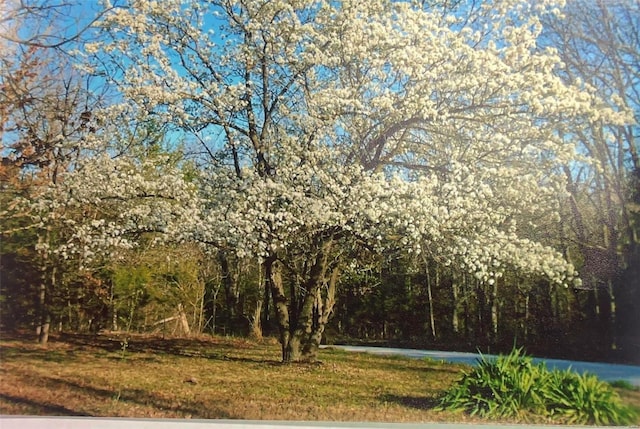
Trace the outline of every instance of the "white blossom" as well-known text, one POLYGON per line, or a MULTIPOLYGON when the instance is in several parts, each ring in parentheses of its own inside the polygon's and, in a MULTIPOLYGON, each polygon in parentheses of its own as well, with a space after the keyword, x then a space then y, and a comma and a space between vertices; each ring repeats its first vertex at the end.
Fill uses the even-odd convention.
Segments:
POLYGON ((101 205, 113 193, 135 196, 149 186, 167 196, 153 211, 145 204, 125 204, 119 225, 107 223, 91 230, 79 229, 74 239, 99 236, 108 246, 128 245, 125 232, 141 226, 179 235, 181 227, 202 242, 233 250, 240 256, 255 255, 263 258, 285 250, 304 251, 321 234, 340 235, 383 252, 392 248, 427 254, 446 265, 456 263, 483 281, 492 282, 509 266, 563 283, 573 279, 573 267, 553 248, 530 239, 527 229, 538 227, 535 219, 551 219, 557 215, 557 194, 564 191, 560 169, 576 160, 575 146, 561 136, 567 122, 586 123, 596 120, 617 123, 629 120, 628 114, 599 106, 590 88, 568 87, 552 72, 562 65, 554 51, 537 49, 541 14, 560 10, 560 2, 497 1, 481 7, 472 19, 422 8, 411 2, 278 0, 237 3, 166 0, 161 2, 136 0, 124 7, 111 10, 98 25, 112 37, 88 48, 87 52, 105 52, 118 59, 126 72, 113 78, 123 93, 138 109, 186 131, 196 131, 214 159, 198 181, 199 198, 191 195, 186 184, 165 176, 150 182, 126 168, 112 170, 86 166, 83 174, 102 178, 113 185, 73 194, 78 203, 101 205), (190 222, 174 222, 182 216, 190 222))

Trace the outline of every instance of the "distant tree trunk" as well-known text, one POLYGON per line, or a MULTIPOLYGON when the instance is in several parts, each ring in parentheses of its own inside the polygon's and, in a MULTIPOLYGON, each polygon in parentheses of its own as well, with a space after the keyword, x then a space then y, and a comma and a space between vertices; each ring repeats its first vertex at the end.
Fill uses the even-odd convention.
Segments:
POLYGON ((616 325, 616 301, 613 288, 613 281, 609 278, 607 287, 610 304, 609 330, 610 334, 610 350, 617 350, 616 325))
POLYGON ((190 337, 191 331, 186 314, 183 307, 182 303, 178 303, 178 316, 183 334, 190 337))
POLYGON ((495 279, 492 290, 491 299, 491 311, 492 333, 492 340, 494 343, 498 343, 499 335, 498 323, 499 311, 498 288, 498 281, 499 280, 495 279))
POLYGON ((464 315, 463 319, 464 327, 464 331, 465 341, 470 338, 470 329, 471 331, 469 300, 469 287, 467 277, 463 272, 462 277, 461 285, 462 289, 462 304, 464 315))
POLYGON ((250 336, 255 339, 259 340, 263 338, 262 317, 262 309, 264 300, 264 296, 262 293, 262 289, 265 284, 263 277, 262 264, 258 264, 258 280, 257 282, 259 290, 258 297, 256 301, 253 314, 250 319, 250 336))
POLYGON ((198 306, 197 311, 198 312, 197 317, 197 328, 199 334, 203 333, 204 327, 204 315, 206 296, 206 284, 204 280, 201 280, 201 284, 202 286, 200 294, 198 306))
POLYGON ((271 335, 272 331, 270 310, 269 301, 270 296, 269 281, 267 275, 262 271, 263 272, 262 279, 263 296, 262 300, 263 306, 262 304, 261 326, 263 335, 271 335))
POLYGON ((525 301, 525 307, 524 324, 523 331, 525 345, 528 341, 529 327, 529 311, 530 295, 528 291, 526 292, 525 301))
POLYGON ((40 286, 39 303, 39 323, 36 329, 36 332, 38 336, 38 342, 43 345, 47 345, 48 341, 51 318, 49 308, 49 293, 47 285, 48 279, 43 279, 40 286))
POLYGON ((435 320, 433 308, 433 303, 432 290, 431 279, 428 261, 427 261, 425 257, 425 271, 427 291, 428 301, 428 306, 430 325, 432 338, 434 341, 437 337, 436 332, 435 320))
MULTIPOLYGON (((38 342, 42 345, 48 345, 49 332, 51 320, 50 307, 50 298, 51 288, 55 285, 56 279, 56 270, 54 265, 53 267, 45 250, 41 255, 41 279, 39 293, 38 312, 39 310, 38 320, 38 324, 36 328, 36 333, 38 337, 38 342)), ((49 243, 49 233, 48 229, 44 237, 40 236, 38 240, 39 244, 49 243)))
POLYGON ((452 274, 452 296, 453 300, 452 319, 452 328, 455 335, 459 334, 459 296, 460 294, 458 280, 455 274, 452 274))
MULTIPOLYGON (((549 282, 549 299, 551 314, 551 326, 554 330, 558 323, 559 315, 558 306, 558 299, 555 284, 549 282)), ((599 313, 599 309, 596 304, 595 312, 599 313)), ((595 297, 597 303, 597 292, 595 297)))
POLYGON ((227 319, 227 324, 233 327, 235 326, 237 311, 237 307, 239 295, 238 293, 237 274, 232 272, 227 255, 222 252, 220 252, 218 257, 221 269, 222 283, 224 287, 227 319))
POLYGON ((254 311, 250 321, 250 337, 257 340, 261 340, 263 338, 263 334, 261 321, 263 301, 261 298, 256 301, 254 311))
POLYGON ((477 311, 477 318, 478 334, 475 336, 483 339, 487 341, 488 337, 486 326, 486 295, 485 291, 484 286, 479 280, 476 280, 477 311))
POLYGON ((110 325, 109 329, 112 331, 118 331, 117 316, 117 312, 115 300, 115 291, 114 285, 112 279, 108 279, 109 287, 109 311, 108 316, 110 325))
POLYGON ((212 322, 211 327, 211 331, 215 336, 216 331, 217 311, 217 295, 220 289, 216 289, 214 293, 214 298, 212 308, 212 312, 211 320, 212 322))

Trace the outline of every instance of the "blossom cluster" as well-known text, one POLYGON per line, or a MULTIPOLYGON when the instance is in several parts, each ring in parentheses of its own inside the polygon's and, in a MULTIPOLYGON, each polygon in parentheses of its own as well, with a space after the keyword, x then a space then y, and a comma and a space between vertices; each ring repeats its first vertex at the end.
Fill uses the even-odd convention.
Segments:
POLYGON ((84 263, 105 257, 117 255, 119 251, 137 246, 143 233, 152 233, 156 239, 184 240, 189 233, 185 223, 197 216, 198 209, 194 186, 186 181, 178 169, 162 165, 162 157, 140 161, 125 157, 113 158, 105 154, 100 156, 85 159, 74 171, 68 173, 59 183, 51 185, 36 198, 28 202, 32 212, 42 225, 57 225, 62 226, 58 242, 47 250, 64 258, 78 257, 84 263))
POLYGON ((135 170, 155 172, 149 164, 113 168, 107 162, 83 169, 77 177, 97 185, 85 194, 69 182, 70 200, 100 206, 119 195, 129 196, 117 213, 78 229, 73 239, 87 243, 98 236, 126 240, 126 231, 145 228, 174 235, 187 234, 203 243, 236 251, 240 255, 272 256, 289 249, 310 249, 323 237, 340 235, 383 253, 390 248, 426 254, 448 265, 453 263, 484 281, 493 283, 507 266, 565 283, 575 276, 573 268, 558 252, 534 238, 538 220, 557 217, 559 196, 564 192, 561 170, 577 158, 575 147, 563 134, 568 125, 596 122, 623 123, 630 118, 610 108, 600 108, 593 91, 564 84, 554 71, 562 66, 554 50, 537 48, 541 13, 558 13, 560 2, 492 1, 492 10, 483 7, 453 12, 420 6, 417 2, 288 0, 242 2, 170 0, 162 1, 135 0, 106 14, 98 24, 106 36, 88 48, 86 53, 118 62, 123 73, 111 76, 126 99, 142 112, 185 131, 194 131, 210 156, 209 168, 200 170, 196 196, 178 172, 136 176, 135 170), (158 198, 154 210, 141 203, 147 194, 158 198))

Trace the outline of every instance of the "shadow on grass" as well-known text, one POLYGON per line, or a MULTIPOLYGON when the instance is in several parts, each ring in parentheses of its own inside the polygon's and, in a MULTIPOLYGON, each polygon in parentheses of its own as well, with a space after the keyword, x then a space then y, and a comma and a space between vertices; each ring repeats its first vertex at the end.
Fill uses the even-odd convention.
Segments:
POLYGON ((380 401, 391 403, 395 403, 409 408, 413 408, 423 410, 429 410, 435 408, 438 404, 439 401, 435 398, 431 397, 417 396, 411 396, 388 394, 384 394, 379 397, 380 401))
MULTIPOLYGON (((14 375, 29 381, 30 385, 39 392, 48 392, 46 401, 25 398, 12 392, 6 392, 0 393, 0 403, 4 401, 30 408, 27 413, 38 415, 93 416, 103 415, 100 410, 111 409, 119 403, 151 408, 155 414, 162 415, 167 413, 197 418, 214 419, 225 419, 236 418, 214 404, 201 400, 184 398, 179 393, 172 393, 169 389, 156 392, 138 388, 120 388, 112 386, 96 386, 90 383, 83 383, 52 376, 36 375, 25 369, 15 368, 11 370, 14 375), (74 410, 74 408, 91 409, 94 414, 74 410), (59 394, 49 398, 50 394, 55 392, 59 394), (74 398, 65 403, 66 399, 55 398, 74 398)), ((120 413, 115 409, 116 414, 120 413)))
POLYGON ((163 354, 181 357, 202 358, 212 360, 231 362, 235 362, 270 365, 282 365, 282 362, 274 360, 233 356, 223 353, 191 351, 187 350, 175 350, 170 352, 164 351, 156 351, 148 348, 142 349, 130 346, 125 353, 108 357, 107 359, 116 361, 121 360, 125 361, 130 360, 134 361, 157 362, 158 358, 147 356, 138 356, 139 353, 163 354))
POLYGON ((198 418, 217 419, 227 419, 232 417, 226 412, 209 404, 190 400, 185 402, 184 398, 177 397, 173 398, 165 398, 159 397, 151 392, 141 389, 126 388, 110 390, 92 386, 79 384, 71 381, 46 377, 47 382, 62 389, 67 389, 78 393, 87 395, 104 400, 108 400, 116 402, 133 403, 138 405, 151 407, 158 412, 164 412, 169 411, 198 418))
POLYGON ((0 339, 6 342, 0 349, 0 360, 17 360, 23 358, 34 358, 49 362, 63 363, 80 356, 77 352, 86 352, 95 356, 99 351, 113 355, 105 357, 110 360, 129 359, 140 361, 157 361, 156 357, 143 355, 148 354, 158 356, 166 355, 184 357, 198 357, 212 360, 238 362, 266 365, 280 365, 281 361, 263 356, 266 346, 235 338, 224 339, 214 338, 165 338, 155 335, 115 333, 105 334, 85 334, 71 333, 51 334, 49 346, 40 346, 32 342, 32 334, 12 333, 12 335, 3 335, 0 339), (243 356, 234 355, 239 350, 243 350, 243 356), (256 351, 255 356, 247 352, 256 351), (17 344, 9 343, 16 340, 17 344))
POLYGON ((43 403, 16 396, 4 394, 0 394, 0 399, 10 403, 28 406, 32 409, 28 412, 39 415, 77 416, 91 417, 91 414, 78 412, 59 405, 43 403))
POLYGON ((165 338, 154 336, 115 334, 111 335, 79 334, 64 334, 60 336, 60 340, 76 346, 98 348, 108 352, 123 351, 125 338, 126 340, 126 349, 124 356, 128 353, 147 353, 189 357, 199 357, 208 359, 254 363, 272 363, 272 361, 262 358, 240 357, 230 356, 229 353, 238 349, 254 349, 261 350, 255 346, 242 340, 229 340, 229 343, 223 343, 214 339, 186 338, 165 338))

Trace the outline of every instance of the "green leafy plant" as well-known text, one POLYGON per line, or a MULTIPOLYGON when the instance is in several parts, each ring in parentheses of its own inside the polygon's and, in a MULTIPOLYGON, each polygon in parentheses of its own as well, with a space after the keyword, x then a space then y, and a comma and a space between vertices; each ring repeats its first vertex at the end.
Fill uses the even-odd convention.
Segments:
POLYGON ((609 384, 600 380, 595 376, 586 373, 582 375, 568 371, 552 371, 548 375, 550 390, 547 399, 547 406, 550 415, 560 417, 563 421, 573 424, 596 424, 600 425, 617 424, 627 424, 635 422, 635 416, 632 410, 623 406, 618 395, 609 384))
POLYGON ((541 375, 545 370, 543 364, 534 365, 532 359, 523 355, 521 349, 515 349, 508 355, 499 357, 495 360, 490 360, 482 356, 476 368, 469 373, 465 373, 461 380, 449 390, 441 401, 441 408, 452 410, 460 409, 485 417, 507 417, 520 415, 524 410, 538 412, 544 410, 544 390, 546 386, 540 382, 541 375))
POLYGON ((636 416, 634 412, 621 404, 620 399, 610 385, 589 374, 580 375, 571 371, 548 370, 544 363, 534 364, 531 357, 525 356, 521 348, 512 350, 510 354, 492 360, 481 357, 476 368, 467 373, 446 392, 440 402, 439 408, 445 410, 463 410, 473 415, 493 418, 508 417, 524 417, 528 414, 543 415, 566 423, 581 424, 624 424, 635 423, 636 416))
POLYGON ((640 390, 640 387, 635 386, 629 382, 625 380, 613 380, 615 381, 610 381, 609 383, 612 387, 627 390, 633 391, 637 391, 640 390))

